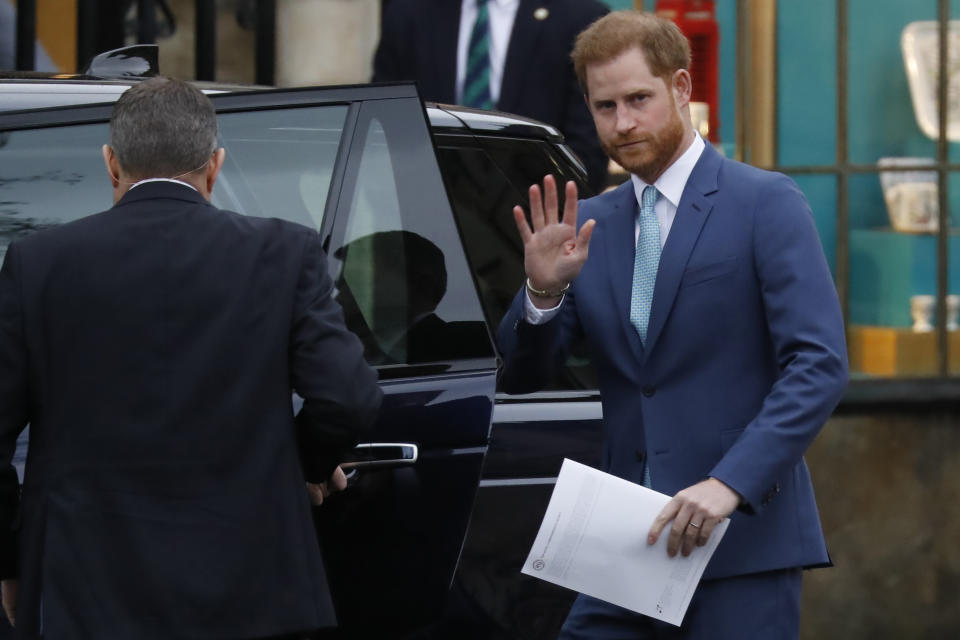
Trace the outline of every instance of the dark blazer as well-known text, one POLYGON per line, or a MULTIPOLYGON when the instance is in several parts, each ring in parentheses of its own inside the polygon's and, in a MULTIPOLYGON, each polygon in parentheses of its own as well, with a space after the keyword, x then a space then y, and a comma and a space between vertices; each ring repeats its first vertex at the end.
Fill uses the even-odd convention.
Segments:
MULTIPOLYGON (((31 436, 21 502, 20 598, 16 631, 17 638, 232 638, 265 636, 330 625, 335 621, 303 480, 326 480, 342 455, 372 423, 381 398, 374 374, 363 361, 359 341, 345 329, 316 232, 280 220, 252 218, 217 209, 187 186, 158 181, 133 188, 112 209, 11 243, 0 276, 0 456, 6 469, 18 434, 29 421, 31 436), (293 418, 291 388, 305 398, 304 410, 293 418), (298 439, 308 466, 298 461, 298 439)), ((16 502, 16 478, 7 473, 0 487, 0 527, 9 531, 16 502)), ((10 545, 2 550, 4 577, 11 574, 10 545)))
POLYGON ((848 379, 843 323, 837 295, 806 200, 791 179, 724 159, 708 144, 688 180, 660 260, 645 347, 629 320, 637 205, 632 183, 580 203, 578 220, 596 219, 588 260, 565 299, 560 315, 543 325, 533 326, 523 320, 522 290, 501 325, 498 337, 506 358, 501 383, 507 392, 528 392, 542 384, 562 358, 573 336, 584 335, 591 348, 598 375, 604 415, 603 469, 640 484, 644 459, 648 460, 654 489, 669 496, 712 475, 733 488, 745 499, 703 576, 711 578, 830 563, 803 454, 839 401, 848 379))
MULTIPOLYGON (((592 119, 574 73, 570 55, 576 35, 591 23, 608 12, 608 8, 597 0, 520 0, 509 44, 497 109, 536 119, 558 128, 587 167, 591 186, 597 193, 605 186, 608 161, 598 141, 592 119), (546 9, 547 18, 539 20, 534 16, 537 9, 546 9)), ((384 12, 381 39, 374 58, 373 81, 416 81, 424 100, 446 103, 455 103, 457 51, 461 0, 391 0, 384 12)))

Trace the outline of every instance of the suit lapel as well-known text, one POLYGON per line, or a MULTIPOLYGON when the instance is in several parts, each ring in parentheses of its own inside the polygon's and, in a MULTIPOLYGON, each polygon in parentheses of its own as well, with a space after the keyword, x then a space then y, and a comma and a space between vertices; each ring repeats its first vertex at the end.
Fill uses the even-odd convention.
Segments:
POLYGON ((630 309, 635 253, 635 227, 638 207, 632 183, 628 180, 618 191, 618 198, 605 229, 604 251, 608 261, 609 279, 613 292, 616 314, 633 352, 638 361, 642 361, 644 349, 638 333, 630 321, 630 309))
POLYGON ((704 224, 714 205, 707 196, 717 190, 717 176, 721 161, 720 155, 707 144, 685 186, 670 233, 662 251, 654 291, 649 321, 646 348, 647 356, 652 351, 663 329, 676 296, 684 270, 704 224))
POLYGON ((538 40, 544 24, 549 20, 558 18, 549 13, 545 19, 539 20, 534 17, 535 11, 540 8, 549 8, 552 0, 521 0, 516 14, 506 57, 497 108, 506 111, 515 110, 527 74, 534 57, 538 40))
POLYGON ((434 65, 435 73, 438 83, 438 102, 456 103, 456 72, 460 16, 462 3, 458 0, 441 0, 432 3, 432 11, 434 15, 432 21, 433 27, 429 30, 433 35, 432 42, 433 48, 427 64, 434 65))

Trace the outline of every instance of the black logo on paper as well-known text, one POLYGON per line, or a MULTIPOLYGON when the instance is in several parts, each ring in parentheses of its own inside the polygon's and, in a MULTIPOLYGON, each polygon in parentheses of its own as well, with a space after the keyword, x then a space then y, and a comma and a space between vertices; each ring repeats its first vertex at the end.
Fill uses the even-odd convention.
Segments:
POLYGON ((545 567, 545 563, 542 559, 538 559, 533 562, 532 566, 534 570, 539 571, 543 570, 545 567))

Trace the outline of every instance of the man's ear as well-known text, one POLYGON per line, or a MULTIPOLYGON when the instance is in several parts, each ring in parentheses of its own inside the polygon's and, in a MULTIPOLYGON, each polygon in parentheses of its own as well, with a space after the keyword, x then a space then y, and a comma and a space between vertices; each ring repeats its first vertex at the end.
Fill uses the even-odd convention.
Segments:
POLYGON ((221 147, 215 151, 207 165, 205 175, 205 185, 208 194, 212 193, 213 187, 225 160, 225 149, 221 147))
POLYGON ((672 76, 672 89, 677 106, 681 108, 685 107, 689 103, 692 93, 692 81, 689 72, 685 69, 678 69, 672 76))
POLYGON ((120 169, 120 165, 115 153, 109 145, 105 144, 102 147, 102 153, 106 169, 111 181, 111 185, 115 190, 119 185, 120 169))

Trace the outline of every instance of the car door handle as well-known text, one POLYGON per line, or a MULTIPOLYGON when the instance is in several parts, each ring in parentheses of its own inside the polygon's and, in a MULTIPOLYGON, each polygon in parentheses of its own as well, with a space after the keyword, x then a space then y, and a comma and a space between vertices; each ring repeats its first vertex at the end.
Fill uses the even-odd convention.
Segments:
POLYGON ((410 443, 363 443, 356 445, 354 452, 359 459, 345 462, 340 465, 344 470, 387 468, 412 465, 417 462, 419 454, 418 445, 410 443))

